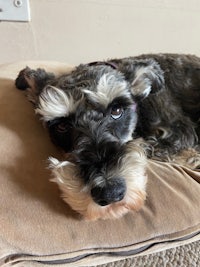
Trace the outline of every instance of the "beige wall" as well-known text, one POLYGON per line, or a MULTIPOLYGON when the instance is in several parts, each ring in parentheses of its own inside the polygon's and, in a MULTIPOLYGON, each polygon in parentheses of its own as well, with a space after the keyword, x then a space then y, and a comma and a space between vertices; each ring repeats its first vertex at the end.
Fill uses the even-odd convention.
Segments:
POLYGON ((200 0, 30 0, 31 10, 31 22, 27 23, 0 22, 0 32, 1 36, 0 47, 1 54, 0 59, 0 63, 13 61, 30 59, 39 60, 51 60, 62 61, 74 64, 96 60, 100 60, 115 57, 121 57, 152 52, 171 52, 190 53, 200 55, 200 0))

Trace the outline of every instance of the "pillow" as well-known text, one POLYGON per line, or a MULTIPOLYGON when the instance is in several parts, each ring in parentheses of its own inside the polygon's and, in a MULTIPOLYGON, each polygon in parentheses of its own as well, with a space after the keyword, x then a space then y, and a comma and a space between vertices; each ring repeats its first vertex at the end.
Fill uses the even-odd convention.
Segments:
POLYGON ((200 240, 200 173, 175 164, 163 163, 149 160, 147 171, 148 176, 147 191, 147 199, 144 206, 140 211, 128 214, 118 220, 99 220, 94 222, 84 221, 63 202, 56 184, 50 182, 51 173, 47 168, 47 157, 52 156, 58 158, 62 157, 61 152, 51 143, 48 134, 35 114, 33 109, 23 93, 15 88, 14 81, 19 71, 27 65, 33 68, 41 67, 57 73, 62 73, 71 69, 68 65, 56 62, 20 62, 11 64, 0 65, 0 185, 0 194, 1 198, 0 211, 0 223, 1 227, 0 238, 0 260, 1 266, 14 263, 18 266, 49 266, 61 264, 72 266, 89 266, 140 255, 144 255, 194 241, 200 240))

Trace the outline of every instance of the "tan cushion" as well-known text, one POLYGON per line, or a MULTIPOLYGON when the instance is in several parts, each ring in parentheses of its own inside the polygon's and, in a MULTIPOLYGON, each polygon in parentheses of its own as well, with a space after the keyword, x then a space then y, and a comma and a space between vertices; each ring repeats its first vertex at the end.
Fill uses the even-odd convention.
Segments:
POLYGON ((47 133, 34 113, 32 106, 27 100, 23 93, 15 88, 13 79, 17 76, 18 71, 27 65, 33 68, 44 65, 46 69, 62 72, 70 69, 67 65, 54 62, 22 62, 13 64, 0 66, 0 195, 0 266, 6 266, 15 262, 17 266, 58 266, 88 266, 121 259, 132 256, 147 254, 200 239, 200 172, 190 170, 186 168, 168 164, 149 161, 148 170, 147 200, 144 207, 138 213, 130 213, 118 220, 101 220, 94 222, 83 221, 61 200, 59 191, 56 184, 49 181, 51 174, 47 167, 46 159, 50 156, 60 157, 60 152, 51 143, 47 133))

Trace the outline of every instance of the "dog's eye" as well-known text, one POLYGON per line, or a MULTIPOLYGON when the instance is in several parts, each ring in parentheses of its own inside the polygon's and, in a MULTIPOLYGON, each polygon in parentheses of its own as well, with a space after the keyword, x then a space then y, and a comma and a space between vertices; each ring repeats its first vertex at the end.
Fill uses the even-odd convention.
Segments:
POLYGON ((115 106, 112 106, 111 111, 111 117, 114 119, 118 119, 122 116, 123 112, 124 111, 122 107, 117 105, 113 105, 115 106))
POLYGON ((67 132, 69 127, 67 123, 65 122, 61 122, 62 123, 58 123, 56 126, 56 130, 61 133, 67 132))

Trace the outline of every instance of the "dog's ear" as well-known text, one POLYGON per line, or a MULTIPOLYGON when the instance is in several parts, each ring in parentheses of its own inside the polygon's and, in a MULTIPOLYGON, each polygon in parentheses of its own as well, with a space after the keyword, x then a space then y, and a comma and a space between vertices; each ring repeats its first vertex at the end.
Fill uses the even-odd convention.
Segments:
POLYGON ((132 78, 131 85, 131 92, 134 97, 139 99, 143 99, 147 97, 149 94, 153 94, 158 92, 163 89, 165 84, 163 71, 161 69, 158 63, 152 59, 148 60, 145 60, 145 63, 143 60, 142 62, 138 61, 135 67, 134 74, 132 78))
POLYGON ((26 93, 29 100, 35 105, 36 105, 38 100, 38 96, 47 83, 55 78, 55 75, 52 73, 47 72, 43 69, 39 68, 35 70, 28 67, 26 67, 26 68, 20 71, 17 78, 16 77, 15 83, 16 87, 21 90, 26 90, 26 93))

